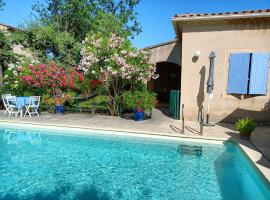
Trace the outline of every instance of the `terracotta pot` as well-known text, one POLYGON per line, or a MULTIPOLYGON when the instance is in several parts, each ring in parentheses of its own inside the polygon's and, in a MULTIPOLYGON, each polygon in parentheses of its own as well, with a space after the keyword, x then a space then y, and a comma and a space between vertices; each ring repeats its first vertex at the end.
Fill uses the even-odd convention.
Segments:
POLYGON ((241 140, 242 139, 249 140, 251 136, 251 132, 240 132, 239 130, 241 140))

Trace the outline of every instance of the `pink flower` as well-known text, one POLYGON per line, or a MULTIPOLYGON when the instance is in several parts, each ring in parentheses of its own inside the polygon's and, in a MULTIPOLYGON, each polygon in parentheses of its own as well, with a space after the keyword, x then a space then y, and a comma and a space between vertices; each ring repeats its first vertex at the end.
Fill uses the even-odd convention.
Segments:
POLYGON ((53 61, 51 61, 50 64, 53 68, 54 67, 56 66, 56 63, 53 61))

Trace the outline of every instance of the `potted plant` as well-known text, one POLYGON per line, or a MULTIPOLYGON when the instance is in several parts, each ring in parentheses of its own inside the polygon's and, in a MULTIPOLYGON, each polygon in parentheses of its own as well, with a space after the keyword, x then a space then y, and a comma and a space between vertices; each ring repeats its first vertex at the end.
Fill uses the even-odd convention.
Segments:
POLYGON ((252 119, 248 118, 241 118, 243 119, 239 119, 236 123, 236 128, 239 132, 240 133, 240 137, 241 139, 245 139, 249 140, 252 132, 254 131, 256 127, 256 123, 252 119))
POLYGON ((65 101, 65 100, 64 98, 60 96, 56 96, 54 99, 55 111, 55 113, 62 114, 64 114, 64 105, 63 105, 65 101))
POLYGON ((156 94, 151 92, 145 91, 138 91, 130 92, 132 91, 127 91, 123 93, 123 99, 125 107, 134 111, 134 117, 135 121, 144 121, 145 111, 151 111, 156 103, 156 94))
POLYGON ((144 108, 142 102, 142 97, 138 97, 136 104, 134 108, 134 117, 135 121, 143 121, 144 119, 144 113, 145 115, 144 110, 144 108))

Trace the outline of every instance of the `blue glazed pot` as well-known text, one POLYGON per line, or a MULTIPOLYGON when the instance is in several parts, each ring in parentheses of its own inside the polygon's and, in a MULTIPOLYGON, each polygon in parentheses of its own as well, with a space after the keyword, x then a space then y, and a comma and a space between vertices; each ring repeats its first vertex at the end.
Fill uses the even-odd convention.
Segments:
POLYGON ((55 105, 55 113, 64 114, 64 105, 55 105))
POLYGON ((143 121, 144 119, 144 110, 143 109, 137 110, 139 109, 134 109, 134 117, 135 121, 143 121))

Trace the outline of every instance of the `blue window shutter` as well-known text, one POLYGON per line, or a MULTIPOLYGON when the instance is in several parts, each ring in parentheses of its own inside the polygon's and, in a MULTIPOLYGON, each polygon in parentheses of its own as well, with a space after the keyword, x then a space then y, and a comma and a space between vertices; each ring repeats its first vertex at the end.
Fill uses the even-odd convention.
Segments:
POLYGON ((227 93, 230 94, 247 94, 248 92, 249 69, 250 61, 250 53, 232 53, 231 55, 230 53, 229 65, 228 80, 228 84, 227 93))
POLYGON ((270 59, 269 53, 253 53, 251 58, 251 62, 249 90, 249 94, 257 94, 266 95, 267 91, 268 73, 269 61, 269 57, 270 59))

